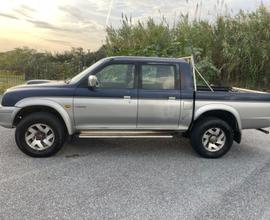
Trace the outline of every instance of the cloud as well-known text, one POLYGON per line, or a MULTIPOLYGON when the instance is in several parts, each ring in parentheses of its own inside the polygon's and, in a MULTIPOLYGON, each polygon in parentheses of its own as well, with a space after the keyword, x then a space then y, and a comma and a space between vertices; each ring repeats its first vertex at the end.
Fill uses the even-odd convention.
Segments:
POLYGON ((20 6, 21 9, 29 12, 36 12, 36 10, 27 5, 24 5, 24 4, 20 6))
POLYGON ((26 5, 20 5, 19 7, 13 10, 14 11, 19 14, 29 18, 31 18, 31 16, 35 11, 36 13, 36 10, 26 5))
POLYGON ((79 24, 78 28, 83 29, 85 29, 87 31, 93 30, 98 31, 103 31, 105 30, 105 26, 102 25, 95 21, 89 20, 90 21, 85 21, 80 24, 79 24))
MULTIPOLYGON (((234 8, 233 14, 237 13, 239 9, 252 10, 258 7, 262 0, 166 0, 114 0, 112 6, 110 15, 109 12, 111 0, 48 0, 44 1, 30 0, 4 0, 1 2, 0 15, 0 22, 2 33, 0 37, 0 48, 11 48, 20 45, 27 45, 36 48, 45 48, 55 50, 62 50, 67 49, 71 46, 81 46, 85 48, 95 49, 99 47, 106 37, 106 19, 108 16, 107 24, 116 28, 121 26, 121 14, 131 17, 134 25, 138 20, 145 22, 148 17, 153 17, 154 20, 158 22, 165 16, 170 25, 182 14, 189 14, 190 19, 197 18, 206 19, 211 21, 216 18, 217 13, 221 14, 226 12, 226 6, 230 9, 234 8), (196 4, 200 4, 196 11, 196 4), (4 36, 7 40, 2 40, 4 36)), ((263 0, 265 4, 270 5, 270 0, 263 0)))
POLYGON ((105 28, 104 20, 100 18, 100 16, 105 18, 106 14, 101 13, 94 10, 95 6, 91 5, 92 9, 90 10, 89 11, 90 6, 88 2, 84 2, 84 7, 80 4, 77 5, 81 7, 76 7, 72 5, 62 5, 57 7, 59 11, 64 12, 64 16, 65 20, 62 24, 65 24, 66 27, 70 27, 71 28, 66 28, 67 30, 66 31, 78 32, 80 33, 85 32, 83 33, 100 32, 104 32, 105 28))
POLYGON ((61 40, 53 39, 43 39, 46 41, 59 44, 67 45, 71 45, 71 42, 61 40))
POLYGON ((65 5, 67 6, 59 6, 58 9, 64 12, 65 12, 70 15, 77 19, 84 19, 84 15, 83 17, 81 10, 79 8, 71 6, 65 5))
POLYGON ((70 29, 66 28, 63 28, 55 26, 47 22, 37 20, 33 20, 29 19, 27 21, 35 25, 35 27, 39 28, 48 29, 60 31, 74 32, 75 30, 70 29))
POLYGON ((70 23, 68 26, 66 25, 63 27, 56 26, 50 23, 42 21, 28 19, 27 21, 33 24, 34 24, 34 26, 38 28, 47 29, 55 31, 65 32, 69 32, 74 34, 91 33, 91 31, 100 32, 100 31, 104 31, 104 27, 96 22, 95 21, 77 22, 75 27, 74 23, 70 23))
POLYGON ((2 17, 6 17, 6 18, 19 20, 19 18, 15 16, 10 14, 0 13, 1 18, 2 17))
MULTIPOLYGON (((101 7, 100 2, 96 4, 94 3, 89 4, 91 3, 84 1, 86 2, 76 4, 76 8, 74 5, 64 5, 58 6, 58 10, 65 13, 64 15, 66 19, 67 20, 73 22, 77 24, 77 22, 84 23, 88 23, 93 21, 100 24, 101 23, 105 26, 108 13, 108 9, 105 7, 103 12, 100 7, 101 7)), ((116 16, 110 16, 110 20, 119 20, 119 16, 115 17, 116 16)))

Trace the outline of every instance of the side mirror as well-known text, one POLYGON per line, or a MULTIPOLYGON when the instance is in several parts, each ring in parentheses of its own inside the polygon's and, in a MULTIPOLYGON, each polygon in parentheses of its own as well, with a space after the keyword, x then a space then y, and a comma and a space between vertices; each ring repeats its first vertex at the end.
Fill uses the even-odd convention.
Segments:
POLYGON ((94 75, 90 75, 88 79, 88 85, 91 87, 96 87, 98 83, 97 77, 94 75))

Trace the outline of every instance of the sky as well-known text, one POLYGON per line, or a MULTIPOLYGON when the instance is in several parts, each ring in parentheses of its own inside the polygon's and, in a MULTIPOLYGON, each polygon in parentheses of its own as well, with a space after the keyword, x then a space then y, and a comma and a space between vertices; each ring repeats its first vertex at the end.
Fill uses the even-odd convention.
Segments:
POLYGON ((27 46, 42 51, 52 51, 52 52, 69 50, 73 47, 81 47, 93 51, 99 48, 105 41, 106 35, 105 31, 107 25, 111 25, 115 27, 119 26, 122 14, 129 16, 135 21, 139 20, 144 21, 150 16, 158 21, 163 14, 170 22, 174 20, 182 13, 184 14, 189 13, 190 17, 195 16, 196 6, 198 3, 200 9, 196 14, 202 18, 212 20, 217 14, 226 12, 235 13, 241 9, 250 11, 256 9, 262 1, 266 6, 270 7, 270 0, 170 0, 47 0, 43 1, 39 0, 1 0, 0 7, 0 51, 7 51, 19 47, 27 46))

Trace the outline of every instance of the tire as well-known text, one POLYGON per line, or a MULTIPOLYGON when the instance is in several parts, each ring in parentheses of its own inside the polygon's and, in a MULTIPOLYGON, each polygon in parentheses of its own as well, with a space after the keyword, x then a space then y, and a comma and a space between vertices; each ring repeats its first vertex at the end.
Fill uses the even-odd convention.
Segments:
POLYGON ((63 124, 56 116, 50 113, 44 112, 39 112, 37 113, 33 113, 27 116, 20 121, 16 128, 15 135, 16 144, 22 152, 32 157, 48 157, 53 155, 57 153, 62 147, 65 142, 66 138, 66 132, 65 128, 63 124))
POLYGON ((191 143, 194 150, 201 156, 205 158, 219 158, 226 154, 230 149, 233 143, 233 131, 229 124, 222 120, 218 118, 212 117, 208 117, 198 121, 194 126, 191 132, 191 143))

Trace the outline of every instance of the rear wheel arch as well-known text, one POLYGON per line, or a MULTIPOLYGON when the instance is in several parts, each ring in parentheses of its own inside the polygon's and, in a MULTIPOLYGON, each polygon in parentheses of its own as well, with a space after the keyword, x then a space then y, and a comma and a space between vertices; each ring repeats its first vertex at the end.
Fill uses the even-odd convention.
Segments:
POLYGON ((234 135, 234 140, 239 143, 241 142, 241 122, 239 118, 239 116, 237 112, 233 112, 228 110, 220 109, 214 109, 206 111, 205 111, 200 114, 195 115, 194 121, 191 127, 192 130, 192 127, 196 126, 196 123, 209 117, 214 117, 222 120, 226 122, 233 129, 234 135))

